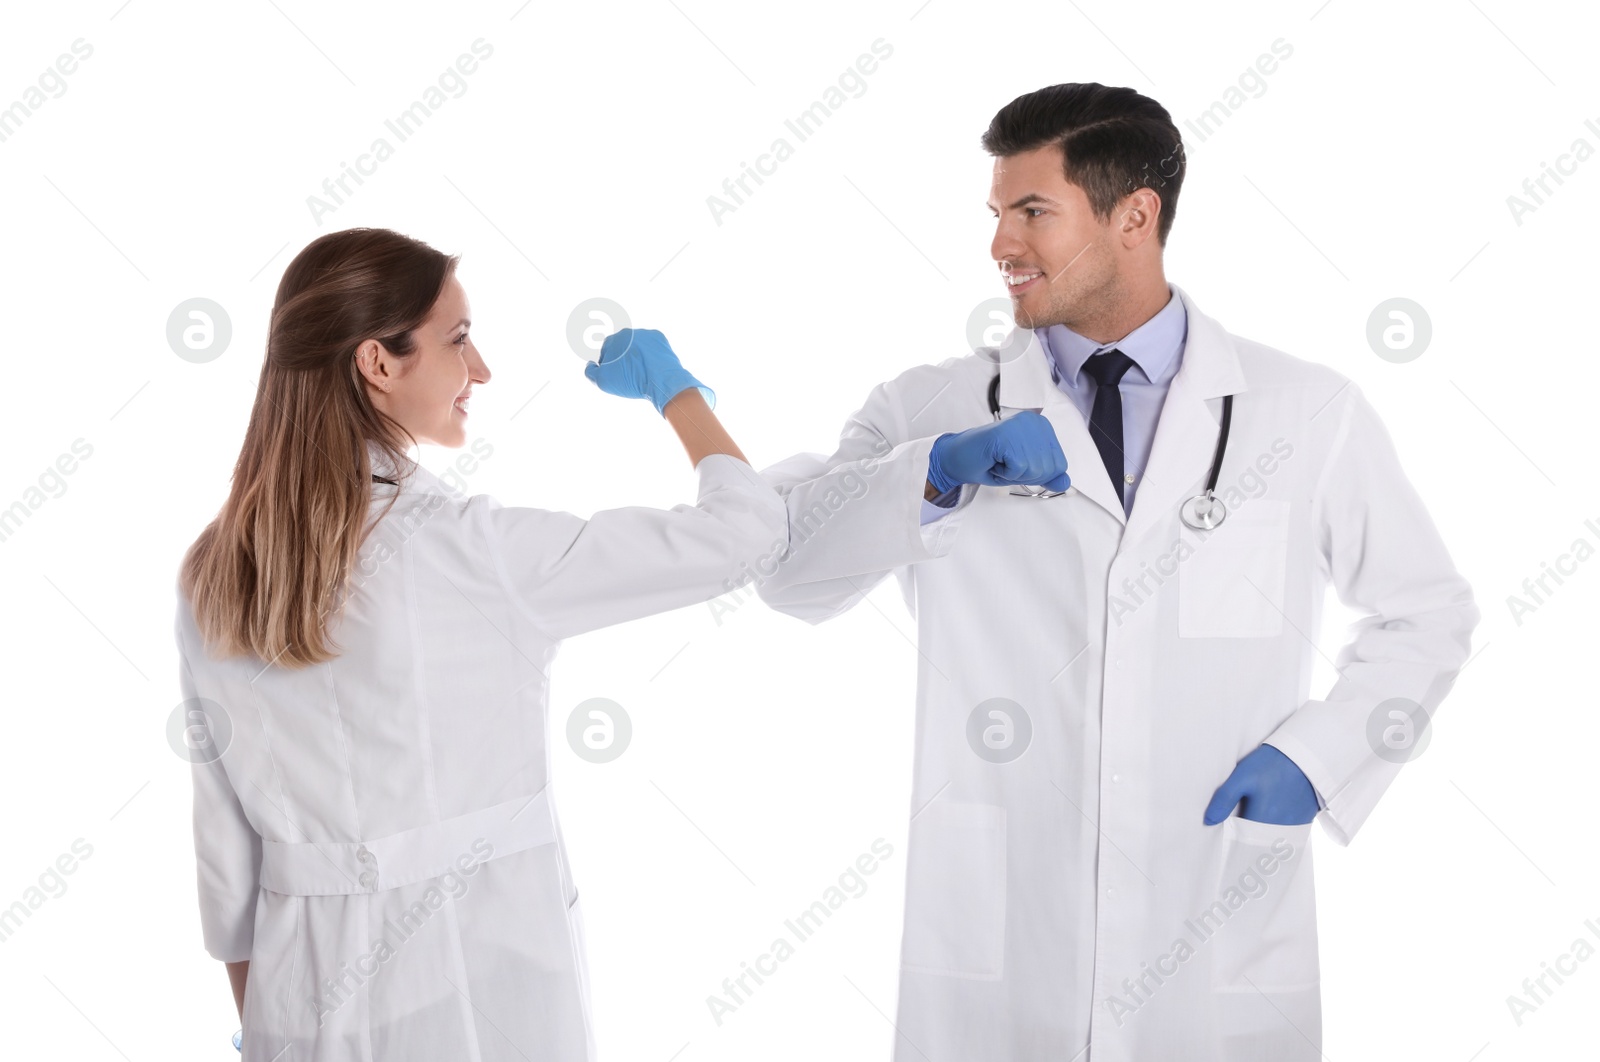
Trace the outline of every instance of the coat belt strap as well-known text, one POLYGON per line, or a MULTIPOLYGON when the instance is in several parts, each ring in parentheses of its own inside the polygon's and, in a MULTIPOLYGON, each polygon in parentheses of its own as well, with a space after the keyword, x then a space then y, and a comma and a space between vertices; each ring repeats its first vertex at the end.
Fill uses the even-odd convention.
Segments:
POLYGON ((289 842, 262 840, 260 887, 276 893, 299 896, 374 893, 434 878, 451 871, 462 873, 479 863, 556 841, 556 827, 547 788, 534 795, 519 796, 496 805, 379 838, 344 842, 289 842))

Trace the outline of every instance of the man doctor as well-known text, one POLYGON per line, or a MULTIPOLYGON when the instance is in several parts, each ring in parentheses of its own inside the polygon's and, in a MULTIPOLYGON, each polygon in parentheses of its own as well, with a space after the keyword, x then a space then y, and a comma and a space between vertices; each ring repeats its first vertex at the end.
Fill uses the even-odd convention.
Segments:
POLYGON ((895 1047, 896 1062, 1290 1061, 1320 1058, 1320 994, 1310 837, 1313 817, 1343 846, 1356 834, 1404 760, 1389 735, 1425 725, 1467 657, 1478 611, 1372 407, 1355 384, 1333 371, 1229 333, 1163 276, 1162 254, 1186 169, 1181 140, 1165 108, 1131 89, 1061 84, 1017 98, 996 114, 982 142, 995 161, 989 204, 997 219, 992 249, 1019 325, 1006 344, 910 369, 872 389, 829 457, 803 453, 762 473, 788 500, 792 547, 756 584, 768 605, 815 624, 846 611, 893 571, 917 620, 919 653, 914 773, 895 1047), (1309 688, 1324 592, 1331 581, 1341 601, 1365 614, 1335 663, 1338 681, 1315 698, 1309 688), (1215 493, 1226 514, 1214 529, 1197 532, 1180 521, 1180 506, 1205 488, 1229 395, 1234 397, 1215 493))

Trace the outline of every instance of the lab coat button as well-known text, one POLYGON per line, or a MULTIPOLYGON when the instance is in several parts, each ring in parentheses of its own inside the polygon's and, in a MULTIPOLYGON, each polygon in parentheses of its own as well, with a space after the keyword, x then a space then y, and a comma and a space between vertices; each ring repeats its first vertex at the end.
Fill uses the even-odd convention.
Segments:
POLYGON ((375 885, 377 876, 374 871, 368 870, 362 872, 359 878, 359 882, 363 888, 372 889, 375 885))
POLYGON ((358 860, 364 863, 368 863, 373 862, 375 858, 367 847, 364 844, 357 847, 356 853, 358 860))
POLYGON ((1111 780, 1115 783, 1120 781, 1120 774, 1114 772, 1111 776, 1111 780))

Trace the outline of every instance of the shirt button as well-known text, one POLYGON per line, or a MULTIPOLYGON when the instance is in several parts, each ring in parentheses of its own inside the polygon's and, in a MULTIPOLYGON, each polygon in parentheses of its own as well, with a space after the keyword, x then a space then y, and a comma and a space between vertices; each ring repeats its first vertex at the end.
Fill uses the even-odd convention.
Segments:
POLYGON ((1124 479, 1126 484, 1133 484, 1135 481, 1135 476, 1131 473, 1126 473, 1124 479))
POLYGON ((357 847, 356 853, 358 860, 364 863, 371 863, 376 859, 364 844, 357 847))
POLYGON ((1111 776, 1111 780, 1115 783, 1120 781, 1120 774, 1114 772, 1111 776))
POLYGON ((361 886, 368 889, 373 888, 376 882, 377 876, 374 871, 368 870, 362 872, 359 877, 359 882, 361 886))
POLYGON ((1120 671, 1124 669, 1124 662, 1121 658, 1115 661, 1115 668, 1120 671))

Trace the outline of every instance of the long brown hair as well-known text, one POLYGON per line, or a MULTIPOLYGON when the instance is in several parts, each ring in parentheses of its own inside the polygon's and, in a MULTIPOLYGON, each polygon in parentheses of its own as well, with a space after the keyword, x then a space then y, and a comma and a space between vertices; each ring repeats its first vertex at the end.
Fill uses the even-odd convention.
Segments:
POLYGON ((210 654, 225 657, 251 653, 264 660, 293 668, 324 662, 339 654, 326 635, 325 619, 342 605, 342 592, 365 533, 372 492, 368 442, 376 443, 398 470, 411 464, 404 450, 416 441, 398 422, 374 407, 354 355, 361 341, 376 339, 403 363, 417 349, 413 330, 424 321, 455 271, 458 259, 386 228, 354 228, 322 235, 304 248, 287 267, 277 289, 258 388, 226 503, 184 555, 179 581, 210 654))

